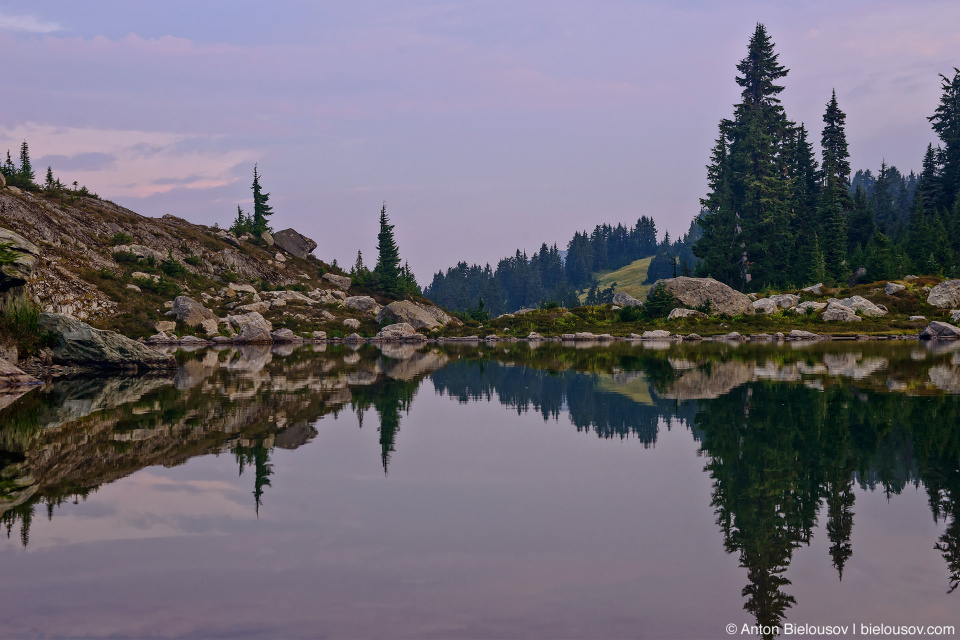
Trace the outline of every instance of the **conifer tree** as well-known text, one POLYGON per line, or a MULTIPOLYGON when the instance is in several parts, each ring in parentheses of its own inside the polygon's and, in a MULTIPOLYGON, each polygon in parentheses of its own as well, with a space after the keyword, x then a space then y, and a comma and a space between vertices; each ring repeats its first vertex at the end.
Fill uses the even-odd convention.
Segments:
POLYGON ((949 209, 960 192, 960 69, 954 68, 953 78, 940 74, 942 93, 940 103, 934 113, 928 119, 944 145, 939 179, 940 185, 937 204, 937 209, 949 209))
POLYGON ((52 171, 52 167, 48 166, 46 173, 45 182, 44 187, 48 190, 52 190, 55 186, 55 182, 52 171))
POLYGON ((17 181, 20 186, 24 188, 28 188, 35 186, 34 183, 35 174, 33 170, 29 155, 28 143, 24 140, 21 145, 20 156, 20 165, 17 172, 17 181))
POLYGON ((378 234, 378 259, 373 273, 375 282, 378 289, 382 294, 388 297, 397 297, 400 293, 400 262, 399 251, 393 235, 394 225, 390 225, 384 202, 380 215, 380 230, 378 234))
POLYGON ((263 232, 271 232, 272 230, 268 223, 269 218, 273 212, 272 207, 268 204, 270 193, 263 193, 259 180, 258 168, 255 163, 254 172, 254 176, 252 185, 253 197, 253 212, 249 231, 258 238, 263 232))
POLYGON ((850 169, 848 148, 845 133, 845 122, 846 114, 839 109, 835 89, 828 103, 823 117, 824 127, 821 140, 821 144, 823 157, 821 165, 824 187, 831 186, 836 193, 838 200, 845 209, 849 196, 849 183, 850 169))

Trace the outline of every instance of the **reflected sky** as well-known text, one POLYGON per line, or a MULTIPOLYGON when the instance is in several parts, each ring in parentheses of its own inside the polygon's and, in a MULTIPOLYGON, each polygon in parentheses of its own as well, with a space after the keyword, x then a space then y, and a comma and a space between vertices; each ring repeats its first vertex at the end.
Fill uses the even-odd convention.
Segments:
MULTIPOLYGON (((288 361, 275 357, 255 373, 265 390, 247 401, 267 406, 279 385, 266 383, 278 372, 295 381, 328 369, 327 380, 370 372, 378 383, 351 387, 352 401, 311 421, 317 434, 292 448, 268 447, 273 472, 255 510, 255 474, 250 466, 240 473, 235 448, 282 441, 283 431, 266 436, 261 423, 242 426, 237 443, 164 466, 148 466, 55 506, 51 520, 38 502, 25 547, 16 534, 0 539, 0 567, 9 587, 0 601, 0 636, 303 637, 719 637, 726 623, 755 623, 741 592, 749 576, 718 524, 718 507, 738 511, 736 494, 717 506, 719 474, 706 466, 725 459, 723 433, 702 415, 727 416, 731 406, 753 403, 743 428, 763 430, 761 400, 787 387, 802 391, 800 403, 821 394, 798 383, 752 378, 720 399, 680 400, 663 397, 689 369, 690 352, 663 354, 641 368, 649 393, 637 393, 637 376, 519 367, 454 351, 408 380, 412 401, 399 414, 386 475, 383 466, 383 414, 392 410, 381 392, 398 363, 367 350, 288 361), (629 430, 623 436, 577 428, 575 412, 597 405, 594 423, 615 417, 613 398, 631 402, 634 412, 659 411, 655 443, 629 430), (553 407, 552 382, 566 385, 561 409, 543 414, 532 403, 553 407), (497 383, 504 368, 527 373, 497 383), (345 370, 342 355, 362 356, 345 370), (524 411, 521 385, 532 399, 524 411), (472 392, 489 384, 489 398, 472 392), (576 394, 598 398, 592 405, 576 394)), ((842 582, 832 562, 825 505, 813 520, 810 541, 793 549, 783 591, 796 599, 784 619, 797 623, 956 624, 959 620, 942 553, 933 547, 946 529, 945 516, 934 522, 922 477, 932 473, 922 438, 888 448, 906 462, 895 491, 885 490, 884 445, 899 429, 892 414, 870 471, 850 473, 854 520, 842 582)), ((180 392, 235 386, 246 398, 250 385, 238 384, 239 367, 226 367, 180 392)), ((835 393, 837 405, 882 403, 881 396, 858 400, 849 376, 835 393)), ((916 399, 947 411, 953 396, 916 399)), ((842 423, 863 438, 854 412, 842 423)), ((902 355, 888 352, 888 375, 902 355)), ((77 431, 64 443, 90 436, 77 431)), ((856 442, 851 450, 873 450, 856 442)))

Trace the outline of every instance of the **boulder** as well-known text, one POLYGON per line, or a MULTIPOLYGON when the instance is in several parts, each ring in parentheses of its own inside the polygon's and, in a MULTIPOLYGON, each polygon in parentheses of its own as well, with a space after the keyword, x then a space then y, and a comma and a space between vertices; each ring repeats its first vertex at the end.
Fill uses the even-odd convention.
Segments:
POLYGON ((573 339, 576 340, 583 341, 596 340, 597 336, 590 332, 578 332, 573 335, 573 339))
POLYGON ((286 258, 282 253, 278 252, 277 252, 274 257, 274 258, 277 262, 284 263, 286 262, 286 258))
POLYGON ((937 321, 932 321, 920 334, 920 339, 955 339, 960 338, 960 328, 954 325, 948 323, 937 321))
POLYGON ((695 333, 691 333, 684 338, 684 340, 689 341, 699 341, 703 339, 700 335, 695 333))
POLYGON ((300 258, 305 258, 317 247, 317 243, 311 239, 290 228, 274 233, 273 238, 275 246, 276 246, 290 254, 300 258))
POLYGON ((822 283, 817 283, 817 284, 806 287, 801 290, 804 292, 810 293, 814 295, 821 295, 824 284, 822 283))
POLYGON ((159 321, 155 323, 155 330, 160 333, 168 333, 173 332, 176 328, 176 321, 159 321))
POLYGON ((867 272, 865 267, 860 267, 855 270, 852 276, 848 280, 848 284, 851 288, 854 286, 865 277, 867 272))
POLYGON ((752 303, 754 309, 756 313, 772 314, 779 311, 779 307, 774 301, 769 298, 761 298, 752 303))
POLYGON ((138 244, 131 244, 129 245, 119 245, 112 247, 112 253, 116 255, 121 253, 132 254, 141 259, 147 259, 152 257, 158 264, 168 258, 167 254, 147 246, 138 244))
POLYGON ((268 246, 270 247, 274 246, 275 242, 273 236, 268 231, 263 231, 260 236, 262 241, 268 246))
POLYGON ((884 293, 887 295, 893 295, 897 293, 906 289, 905 285, 893 282, 887 282, 884 289, 884 293))
POLYGON ((642 306, 643 302, 624 292, 618 290, 614 295, 612 300, 613 304, 622 307, 627 307, 642 306))
POLYGON ((0 246, 6 246, 6 252, 11 252, 12 262, 4 264, 0 261, 0 294, 9 295, 15 295, 14 289, 19 289, 25 286, 33 275, 40 252, 39 248, 22 236, 7 229, 0 228, 0 246))
POLYGON ((812 309, 815 311, 820 311, 826 308, 829 304, 821 302, 806 301, 799 304, 793 309, 795 313, 800 314, 807 313, 808 309, 812 309))
POLYGON ((873 303, 859 295, 856 295, 849 298, 843 299, 837 302, 856 311, 859 311, 863 316, 878 317, 886 315, 887 311, 879 307, 873 303))
POLYGON ((343 305, 349 308, 351 308, 370 315, 375 315, 379 313, 382 308, 372 297, 366 296, 353 296, 347 298, 343 301, 343 305))
POLYGON ((956 323, 960 322, 960 310, 951 310, 950 313, 950 319, 951 323, 956 323))
POLYGON ((231 327, 238 332, 233 341, 239 343, 256 343, 268 344, 272 343, 272 338, 270 334, 273 325, 258 312, 247 312, 249 313, 227 316, 231 327))
POLYGON ((383 327, 377 335, 377 338, 388 340, 401 340, 411 338, 418 335, 414 327, 406 323, 397 323, 383 327))
POLYGON ((173 310, 174 314, 178 321, 186 326, 193 328, 201 327, 204 321, 213 321, 214 333, 218 322, 218 318, 214 313, 192 298, 185 296, 179 296, 174 299, 173 310))
POLYGON ((935 286, 930 290, 927 301, 930 305, 941 308, 950 308, 960 306, 960 279, 956 279, 943 282, 935 286))
POLYGON ((708 318, 707 314, 695 310, 683 308, 674 308, 669 314, 667 318, 669 320, 684 318, 691 318, 704 319, 708 318))
POLYGON ((664 339, 669 338, 671 334, 670 331, 664 330, 650 330, 642 332, 641 339, 646 340, 660 340, 664 339))
POLYGON ((252 285, 246 284, 229 283, 226 289, 225 293, 231 297, 240 294, 245 294, 256 295, 257 291, 252 285))
MULTIPOLYGON (((790 331, 786 338, 793 340, 812 340, 820 338, 817 334, 807 331, 799 330, 795 329, 790 331)), ((783 337, 781 333, 781 337, 783 337)))
POLYGON ((311 335, 313 339, 324 340, 326 339, 327 335, 325 331, 313 331, 311 335))
POLYGON ((288 328, 282 328, 269 333, 274 343, 294 343, 303 342, 303 338, 297 335, 291 330, 288 328))
POLYGON ((350 287, 352 283, 351 278, 331 273, 325 273, 322 277, 322 279, 330 283, 341 291, 347 291, 350 287))
POLYGON ((842 304, 838 301, 831 301, 828 305, 822 316, 823 320, 829 322, 858 322, 863 320, 851 307, 842 304))
POLYGON ((0 358, 0 390, 13 387, 18 387, 36 385, 41 384, 41 381, 27 374, 6 360, 0 358))
POLYGON ((344 338, 344 342, 349 342, 354 343, 363 342, 364 339, 357 333, 353 333, 344 338))
MULTIPOLYGON (((376 320, 382 324, 388 322, 409 324, 418 330, 423 329, 431 329, 443 326, 445 323, 438 319, 437 315, 427 310, 428 305, 419 305, 410 301, 403 300, 392 303, 383 308, 377 313, 376 320)), ((445 316, 441 310, 434 308, 445 316)))
POLYGON ((346 326, 353 329, 357 329, 360 325, 360 321, 356 319, 352 318, 345 318, 342 323, 346 326))
POLYGON ((922 315, 914 315, 909 317, 909 321, 925 321, 926 317, 922 315))
POLYGON ((53 313, 40 313, 39 325, 42 331, 52 336, 53 344, 52 348, 54 361, 60 364, 109 368, 164 368, 176 365, 172 356, 159 353, 138 342, 114 332, 96 329, 70 316, 53 313))
POLYGON ((750 300, 747 296, 712 278, 696 278, 680 276, 675 278, 665 279, 658 281, 683 304, 688 307, 699 307, 709 300, 714 312, 728 316, 743 315, 753 315, 755 311, 750 300))
POLYGON ((136 293, 142 293, 142 291, 140 287, 136 285, 132 284, 126 284, 125 288, 132 291, 136 293))
POLYGON ((536 332, 532 332, 527 335, 527 340, 534 341, 540 341, 544 340, 544 337, 540 334, 536 332))
POLYGON ((247 313, 254 313, 261 314, 265 313, 270 309, 270 305, 265 302, 262 301, 258 302, 254 302, 249 304, 238 306, 237 310, 247 313))
POLYGON ((775 303, 779 309, 789 309, 796 306, 800 303, 800 296, 793 294, 779 294, 770 296, 769 299, 775 303))

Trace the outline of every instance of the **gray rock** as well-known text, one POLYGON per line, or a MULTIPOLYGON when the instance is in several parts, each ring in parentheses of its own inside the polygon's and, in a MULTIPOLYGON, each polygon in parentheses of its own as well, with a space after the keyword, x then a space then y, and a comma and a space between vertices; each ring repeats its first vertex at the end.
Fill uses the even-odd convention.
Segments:
POLYGON ((578 332, 572 335, 574 340, 583 341, 596 340, 597 336, 590 332, 578 332))
POLYGON ((950 319, 951 323, 956 323, 960 322, 960 310, 951 310, 950 313, 950 319))
POLYGON ((689 341, 699 341, 703 339, 700 335, 695 333, 692 333, 684 337, 684 340, 689 341))
POLYGON ((960 338, 960 328, 954 325, 948 323, 937 321, 932 321, 920 334, 920 339, 955 339, 960 338))
POLYGON ((197 328, 201 326, 204 321, 213 321, 215 328, 218 321, 218 317, 214 313, 192 298, 185 296, 179 296, 174 299, 173 311, 178 321, 186 326, 193 328, 197 328))
POLYGON ((658 281, 683 304, 688 307, 699 307, 709 300, 714 312, 728 316, 743 315, 753 315, 755 311, 750 300, 747 296, 712 278, 695 278, 681 277, 666 279, 658 281))
POLYGON ((159 321, 155 323, 155 330, 161 333, 168 333, 174 331, 176 328, 176 321, 159 321))
POLYGON ((273 239, 276 246, 290 254, 300 258, 305 258, 317 247, 317 243, 311 239, 290 228, 274 233, 273 239))
POLYGON ((54 361, 60 364, 112 368, 163 368, 175 366, 175 361, 171 356, 159 353, 131 339, 111 331, 99 330, 70 316, 52 313, 41 313, 39 323, 42 330, 52 336, 54 343, 52 348, 54 361))
MULTIPOLYGON (((814 340, 820 338, 817 334, 807 331, 799 330, 795 329, 790 331, 786 338, 793 340, 814 340)), ((777 334, 782 340, 783 334, 777 334)))
POLYGON ((270 309, 270 305, 265 302, 261 301, 235 307, 238 310, 247 313, 256 313, 261 314, 265 313, 270 309))
POLYGON ((158 263, 168 258, 167 254, 147 246, 138 244, 132 244, 128 245, 118 245, 111 248, 113 254, 125 253, 132 254, 141 259, 147 259, 152 257, 158 263))
POLYGON ((40 255, 40 249, 35 245, 22 236, 7 229, 0 228, 0 245, 9 245, 6 249, 13 252, 13 262, 9 264, 0 264, 0 294, 24 287, 34 274, 37 261, 40 255))
POLYGON ((893 282, 887 282, 884 289, 884 293, 887 295, 893 295, 897 293, 906 289, 905 285, 893 282))
POLYGON ((800 296, 793 294, 777 294, 779 295, 774 295, 769 298, 772 301, 781 309, 789 309, 796 306, 800 303, 800 296))
POLYGON ((414 327, 407 323, 398 323, 384 326, 377 335, 378 338, 386 340, 403 340, 418 335, 414 327))
POLYGON ((753 302, 753 307, 756 313, 772 314, 779 311, 779 307, 774 301, 769 298, 762 298, 753 302))
POLYGON ((361 342, 364 340, 361 336, 356 333, 353 333, 344 338, 344 342, 354 342, 352 343, 361 342))
POLYGON ((346 276, 342 276, 331 273, 325 273, 322 277, 322 279, 330 283, 341 291, 347 291, 350 287, 352 283, 351 279, 346 276))
MULTIPOLYGON (((378 312, 376 319, 381 324, 389 322, 394 323, 406 323, 418 330, 423 329, 431 329, 443 326, 445 322, 438 318, 438 314, 427 309, 427 305, 418 305, 410 301, 403 300, 391 303, 378 312)), ((449 317, 434 306, 432 309, 449 318, 449 317)))
POLYGON ((669 338, 671 334, 669 330, 650 330, 644 331, 641 335, 641 339, 645 340, 649 340, 664 339, 669 338))
POLYGON ((831 301, 828 305, 822 316, 823 320, 829 322, 858 322, 862 320, 851 307, 843 305, 838 301, 831 301))
POLYGON ((270 247, 274 246, 275 242, 273 236, 268 232, 264 230, 261 234, 261 239, 270 247))
POLYGON ((536 332, 532 332, 527 335, 527 340, 534 341, 540 341, 544 340, 544 337, 540 334, 536 332))
POLYGON ((360 325, 360 321, 356 319, 352 318, 347 318, 342 321, 343 325, 353 329, 357 329, 360 325))
POLYGON ((802 291, 814 294, 815 295, 821 295, 824 284, 822 283, 816 283, 818 284, 812 285, 802 289, 802 291))
POLYGON ((344 306, 360 311, 360 312, 374 316, 379 313, 382 308, 372 297, 366 296, 354 296, 346 298, 343 302, 344 306))
POLYGON ((708 318, 707 314, 695 310, 683 308, 674 308, 669 314, 667 318, 669 320, 684 318, 693 318, 704 319, 708 318))
POLYGON ((232 341, 239 343, 269 344, 273 342, 270 334, 273 325, 258 312, 247 312, 249 313, 227 316, 231 327, 237 331, 237 334, 232 341))
POLYGON ((867 271, 866 271, 865 267, 859 267, 848 280, 848 285, 852 287, 858 283, 862 279, 866 276, 867 271))
POLYGON ((624 292, 617 291, 614 295, 612 300, 613 304, 622 307, 627 307, 642 306, 643 302, 624 292))
POLYGON ((960 306, 960 279, 956 279, 943 282, 933 287, 930 291, 927 300, 928 304, 940 308, 950 308, 960 306))
POLYGON ((297 335, 291 330, 287 328, 282 328, 269 333, 274 343, 294 343, 303 342, 303 338, 297 335))
POLYGON ((926 317, 922 315, 913 315, 915 316, 910 316, 909 319, 911 321, 925 321, 926 317))
POLYGON ((325 340, 327 337, 327 335, 325 331, 313 331, 311 335, 312 335, 312 338, 321 340, 325 340))
POLYGON ((887 311, 879 307, 873 303, 859 295, 856 295, 849 298, 843 299, 837 302, 856 311, 859 311, 863 316, 878 317, 886 315, 887 311))

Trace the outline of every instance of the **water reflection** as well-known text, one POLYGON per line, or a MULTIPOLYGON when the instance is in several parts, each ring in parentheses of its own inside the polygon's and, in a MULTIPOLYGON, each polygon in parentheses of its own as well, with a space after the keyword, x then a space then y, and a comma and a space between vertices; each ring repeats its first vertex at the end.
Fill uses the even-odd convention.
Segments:
POLYGON ((746 574, 742 606, 762 625, 779 626, 796 603, 787 574, 796 549, 810 545, 821 518, 838 581, 852 556, 857 486, 895 496, 910 486, 924 488, 934 521, 947 524, 935 546, 947 564, 946 588, 952 593, 960 583, 960 429, 960 344, 795 343, 786 345, 718 344, 653 344, 577 345, 577 350, 550 343, 531 349, 523 343, 438 348, 403 345, 286 348, 248 347, 176 352, 180 367, 172 377, 60 379, 0 406, 0 517, 10 537, 18 526, 21 543, 27 547, 36 509, 45 508, 48 519, 63 502, 84 500, 99 487, 151 465, 175 466, 199 455, 230 453, 242 477, 250 479, 251 507, 258 515, 279 472, 270 458, 276 449, 297 449, 317 437, 316 420, 325 415, 354 410, 361 424, 372 408, 378 420, 379 457, 385 475, 401 443, 401 424, 428 376, 435 391, 462 402, 496 401, 518 413, 536 412, 549 422, 567 414, 577 432, 656 447, 660 428, 683 424, 698 443, 713 485, 712 504, 726 552, 735 555, 746 574))

